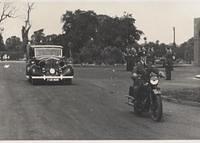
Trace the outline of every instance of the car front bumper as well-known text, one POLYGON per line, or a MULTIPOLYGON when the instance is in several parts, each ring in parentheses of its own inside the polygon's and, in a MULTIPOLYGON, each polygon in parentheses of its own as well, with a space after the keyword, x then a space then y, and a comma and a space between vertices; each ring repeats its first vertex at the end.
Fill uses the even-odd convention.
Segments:
MULTIPOLYGON (((44 76, 31 76, 32 79, 41 79, 45 80, 52 79, 57 79, 61 80, 66 79, 71 79, 74 77, 72 76, 62 76, 64 75, 56 76, 48 76, 42 75, 44 76)), ((27 76, 25 77, 29 79, 29 76, 27 76)))

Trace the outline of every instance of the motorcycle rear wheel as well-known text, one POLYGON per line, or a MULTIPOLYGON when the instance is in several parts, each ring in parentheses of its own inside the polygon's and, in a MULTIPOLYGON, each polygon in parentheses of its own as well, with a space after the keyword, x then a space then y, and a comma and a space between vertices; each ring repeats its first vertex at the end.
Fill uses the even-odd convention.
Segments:
POLYGON ((151 116, 152 120, 159 122, 162 118, 163 113, 162 100, 161 95, 157 95, 156 94, 154 103, 155 104, 151 105, 151 116))

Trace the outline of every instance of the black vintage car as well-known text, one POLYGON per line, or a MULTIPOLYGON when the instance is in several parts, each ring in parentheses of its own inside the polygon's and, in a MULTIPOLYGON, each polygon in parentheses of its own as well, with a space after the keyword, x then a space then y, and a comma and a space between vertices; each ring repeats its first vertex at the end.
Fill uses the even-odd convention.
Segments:
POLYGON ((27 51, 26 70, 26 76, 29 81, 33 84, 35 84, 39 82, 39 81, 52 82, 59 81, 64 83, 65 84, 71 84, 73 79, 74 73, 72 65, 72 60, 71 60, 63 55, 63 48, 62 46, 54 45, 28 45, 27 47, 27 51))

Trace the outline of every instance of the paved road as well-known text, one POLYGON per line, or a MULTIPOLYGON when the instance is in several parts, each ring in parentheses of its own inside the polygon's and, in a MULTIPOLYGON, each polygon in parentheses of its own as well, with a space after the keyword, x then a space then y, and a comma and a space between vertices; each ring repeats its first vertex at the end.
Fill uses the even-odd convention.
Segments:
POLYGON ((68 86, 64 85, 43 85, 33 86, 27 82, 24 75, 25 67, 25 63, 9 63, 10 67, 4 68, 5 63, 0 63, 0 139, 6 140, 19 139, 60 139, 71 140, 110 139, 133 139, 131 140, 140 139, 200 139, 200 107, 195 107, 164 102, 164 117, 161 123, 154 123, 148 116, 142 117, 137 117, 131 112, 131 108, 126 105, 124 96, 127 92, 128 87, 131 82, 129 79, 129 74, 121 70, 116 71, 111 68, 75 68, 76 73, 76 77, 73 82, 73 85, 68 86))

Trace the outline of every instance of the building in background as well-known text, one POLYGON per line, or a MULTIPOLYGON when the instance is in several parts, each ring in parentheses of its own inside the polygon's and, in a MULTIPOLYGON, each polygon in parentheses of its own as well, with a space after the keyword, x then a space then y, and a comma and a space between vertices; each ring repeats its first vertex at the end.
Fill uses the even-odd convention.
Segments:
POLYGON ((194 65, 199 66, 200 66, 200 18, 195 18, 194 21, 194 65))

